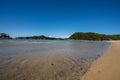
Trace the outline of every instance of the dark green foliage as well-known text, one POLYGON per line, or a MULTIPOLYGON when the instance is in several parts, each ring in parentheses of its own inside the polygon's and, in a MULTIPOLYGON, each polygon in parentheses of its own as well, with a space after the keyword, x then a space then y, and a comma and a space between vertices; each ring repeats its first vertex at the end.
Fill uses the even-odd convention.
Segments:
POLYGON ((109 35, 101 34, 90 32, 85 33, 81 32, 77 32, 73 34, 69 37, 69 39, 82 40, 120 40, 120 35, 109 35))
POLYGON ((0 33, 0 39, 11 39, 11 38, 8 34, 4 33, 0 33))

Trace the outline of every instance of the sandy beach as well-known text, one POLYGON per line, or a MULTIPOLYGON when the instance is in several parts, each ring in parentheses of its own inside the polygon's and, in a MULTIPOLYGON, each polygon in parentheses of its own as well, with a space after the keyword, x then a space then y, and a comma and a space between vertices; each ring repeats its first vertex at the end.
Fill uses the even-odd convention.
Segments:
POLYGON ((111 45, 107 52, 97 60, 94 62, 93 63, 91 67, 87 73, 82 77, 82 80, 120 80, 120 68, 119 70, 120 66, 120 41, 110 41, 111 43, 111 45))

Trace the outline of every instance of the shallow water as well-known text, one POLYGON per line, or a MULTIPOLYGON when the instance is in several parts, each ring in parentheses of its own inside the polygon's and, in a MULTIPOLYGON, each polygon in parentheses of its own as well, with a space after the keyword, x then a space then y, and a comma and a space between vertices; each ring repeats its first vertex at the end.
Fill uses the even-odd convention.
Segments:
POLYGON ((87 71, 90 66, 91 63, 96 59, 104 52, 107 50, 110 44, 106 42, 96 42, 71 40, 0 40, 0 80, 42 80, 80 80, 80 77, 87 71))

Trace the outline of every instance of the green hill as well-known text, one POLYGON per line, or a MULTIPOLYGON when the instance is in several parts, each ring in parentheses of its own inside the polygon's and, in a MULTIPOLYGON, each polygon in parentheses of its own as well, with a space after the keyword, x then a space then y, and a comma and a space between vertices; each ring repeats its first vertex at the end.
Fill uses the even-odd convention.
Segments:
POLYGON ((108 35, 96 33, 90 32, 85 32, 87 33, 81 32, 77 32, 73 34, 69 37, 69 39, 80 40, 120 40, 120 34, 114 35, 108 35))

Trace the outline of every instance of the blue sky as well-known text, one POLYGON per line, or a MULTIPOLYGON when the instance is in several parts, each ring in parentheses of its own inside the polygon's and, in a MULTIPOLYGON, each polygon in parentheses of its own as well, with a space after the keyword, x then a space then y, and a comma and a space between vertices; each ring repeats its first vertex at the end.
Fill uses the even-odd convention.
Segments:
POLYGON ((13 37, 20 36, 26 36, 39 35, 43 35, 57 37, 69 37, 72 33, 77 32, 94 32, 106 34, 120 34, 120 1, 118 0, 0 0, 0 32, 4 32, 9 34, 13 37))

